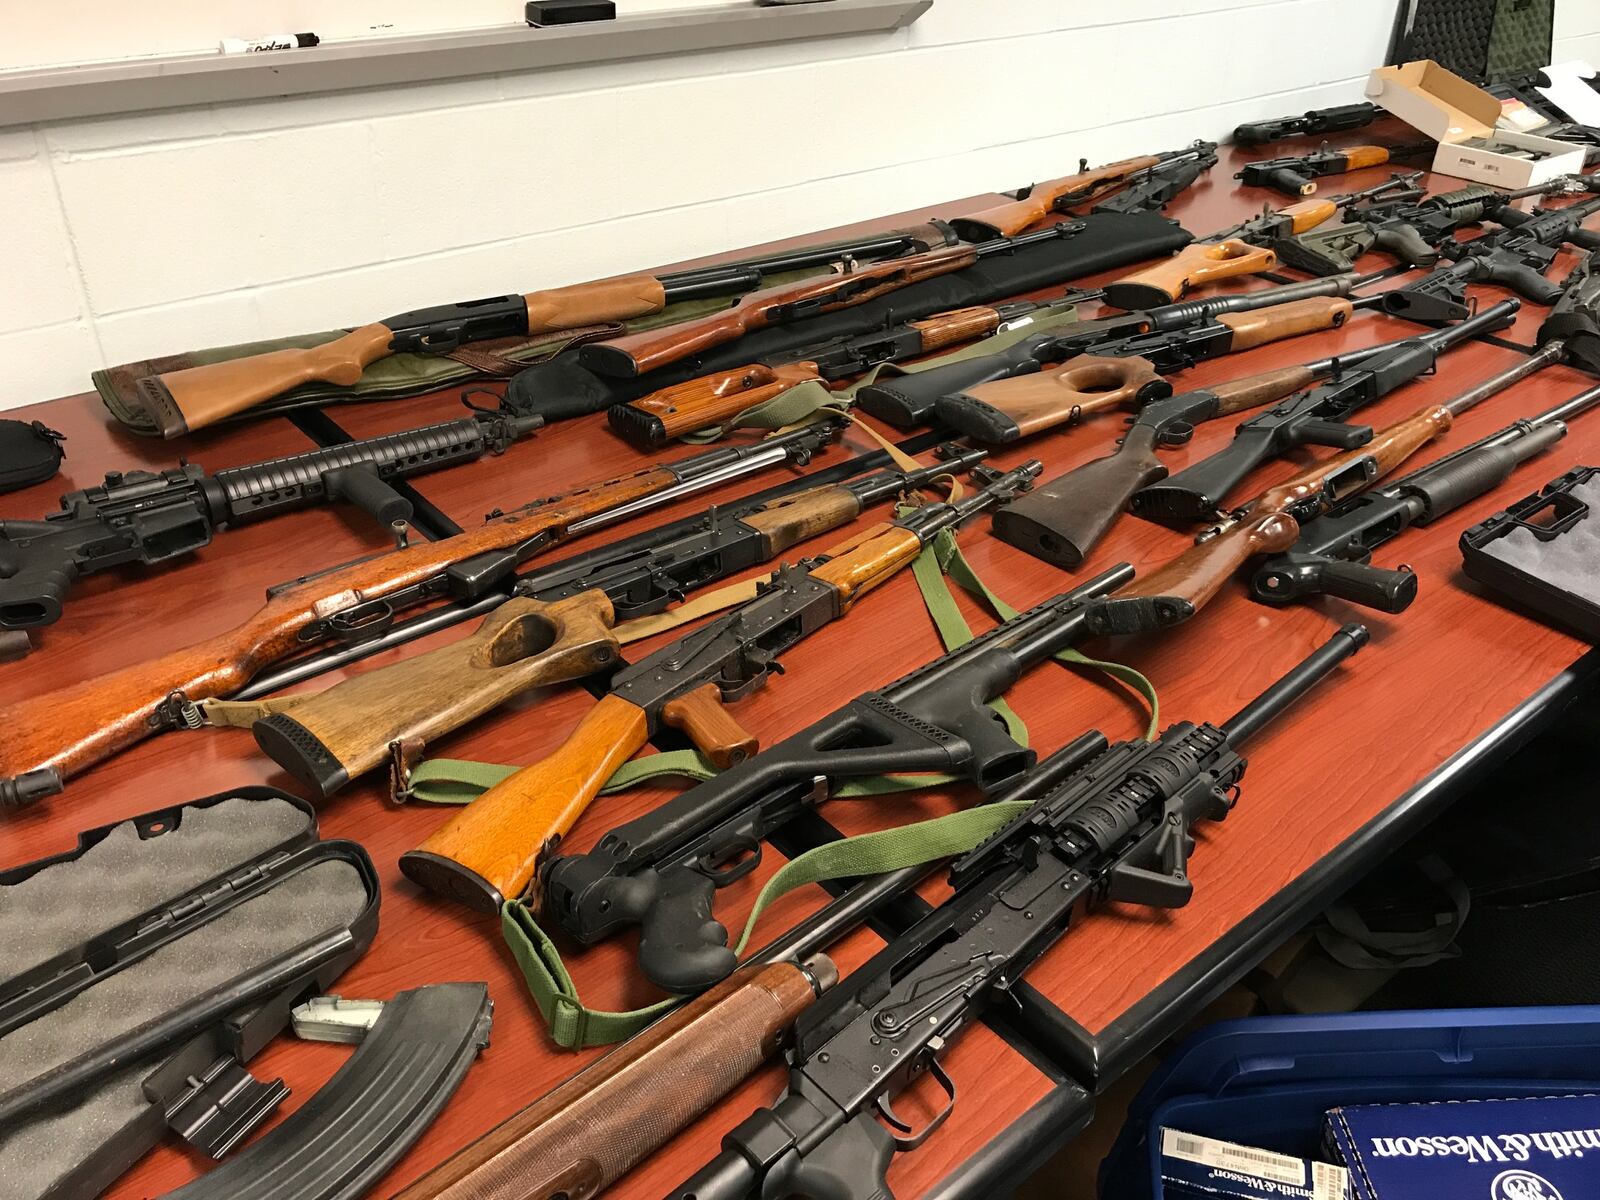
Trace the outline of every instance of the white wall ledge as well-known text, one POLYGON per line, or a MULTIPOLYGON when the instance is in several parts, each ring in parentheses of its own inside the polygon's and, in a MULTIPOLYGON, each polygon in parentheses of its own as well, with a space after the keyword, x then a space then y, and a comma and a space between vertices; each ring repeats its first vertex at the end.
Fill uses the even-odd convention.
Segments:
POLYGON ((366 39, 263 54, 150 57, 122 62, 0 73, 0 126, 505 73, 822 38, 891 31, 909 25, 930 8, 933 0, 826 0, 779 7, 731 6, 622 16, 614 20, 545 28, 511 27, 396 38, 366 39))

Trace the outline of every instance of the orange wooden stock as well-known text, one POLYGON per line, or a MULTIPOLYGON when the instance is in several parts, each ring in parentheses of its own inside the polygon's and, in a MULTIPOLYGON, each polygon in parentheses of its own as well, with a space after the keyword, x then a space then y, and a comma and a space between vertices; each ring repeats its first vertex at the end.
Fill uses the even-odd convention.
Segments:
POLYGON ((1130 404, 1153 385, 1166 385, 1151 363, 1143 358, 1082 355, 1056 368, 976 386, 964 393, 939 399, 937 411, 941 420, 967 435, 986 442, 1002 444, 1106 410, 1130 404))
POLYGON ((1351 302, 1343 297, 1315 297, 1250 312, 1226 314, 1217 317, 1218 322, 1233 330, 1231 349, 1237 351, 1300 335, 1341 327, 1353 312, 1351 302))
POLYGON ((1332 201, 1324 199, 1302 201, 1278 210, 1278 215, 1290 217, 1290 233, 1297 235, 1319 226, 1331 218, 1337 210, 1332 201))
POLYGON ((977 339, 993 333, 998 326, 999 314, 994 308, 986 306, 973 306, 934 315, 924 320, 908 322, 908 326, 921 334, 919 352, 927 353, 977 339))
POLYGON ((662 389, 632 402, 630 407, 657 419, 660 440, 664 441, 728 422, 745 410, 772 399, 803 383, 820 380, 815 362, 798 362, 775 367, 754 364, 704 376, 662 389))
POLYGON ((1273 270, 1279 264, 1275 251, 1234 239, 1220 242, 1192 244, 1165 261, 1107 284, 1107 301, 1130 310, 1149 308, 1176 301, 1188 293, 1190 289, 1220 280, 1273 270))
POLYGON ((1232 381, 1223 382, 1205 389, 1218 398, 1217 417, 1228 416, 1281 399, 1309 386, 1316 380, 1314 374, 1303 366, 1297 365, 1274 370, 1232 381))
POLYGON ((528 334, 537 334, 630 319, 660 312, 666 305, 665 289, 660 280, 650 275, 640 274, 526 293, 528 334))
POLYGON ((1293 518, 1279 511, 1262 509, 1247 516, 1214 538, 1197 544, 1147 575, 1137 578, 1116 593, 1125 596, 1172 596, 1186 599, 1197 610, 1210 601, 1238 568, 1256 554, 1283 552, 1293 545, 1299 534, 1299 525, 1293 518))
POLYGON ((1348 170, 1352 171, 1363 168, 1385 164, 1390 161, 1390 151, 1386 147, 1371 145, 1344 148, 1340 151, 1345 157, 1348 170))
POLYGON ((812 577, 828 583, 840 593, 842 611, 848 611, 859 598, 889 578, 917 557, 922 547, 920 540, 906 529, 889 523, 882 523, 866 530, 841 546, 829 549, 829 561, 812 570, 812 577))
POLYGON ((1069 176, 1033 185, 1026 197, 964 215, 954 222, 970 238, 980 234, 988 237, 1013 236, 1055 211, 1058 204, 1086 202, 1110 191, 1134 172, 1158 164, 1161 160, 1155 156, 1139 156, 1069 176))

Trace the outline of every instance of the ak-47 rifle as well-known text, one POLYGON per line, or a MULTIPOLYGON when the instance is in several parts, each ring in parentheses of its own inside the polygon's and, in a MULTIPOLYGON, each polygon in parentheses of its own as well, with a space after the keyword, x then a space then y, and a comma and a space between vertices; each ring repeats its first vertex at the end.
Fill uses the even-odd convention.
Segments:
POLYGON ((757 743, 723 707, 750 692, 778 671, 776 658, 808 635, 848 614, 861 597, 909 565, 937 534, 1013 496, 1039 474, 1040 463, 1032 462, 1003 475, 989 475, 982 490, 958 502, 927 505, 892 521, 871 526, 814 559, 780 568, 754 599, 614 675, 610 690, 553 755, 508 777, 470 803, 419 847, 401 857, 401 870, 416 883, 484 912, 498 912, 505 900, 520 895, 614 771, 665 726, 682 731, 717 767, 732 767, 753 755, 757 743))
POLYGON ((136 389, 165 438, 173 438, 211 424, 306 383, 321 381, 342 385, 354 384, 368 365, 395 353, 447 354, 470 342, 579 328, 656 314, 675 302, 736 293, 755 288, 769 275, 855 260, 873 260, 919 253, 956 241, 950 226, 936 221, 922 226, 873 235, 857 240, 803 248, 724 265, 660 274, 643 273, 517 295, 507 295, 415 310, 360 327, 331 342, 313 348, 278 350, 140 379, 136 389))
POLYGON ((165 563, 208 546, 215 531, 321 503, 349 502, 374 518, 404 546, 414 507, 391 484, 414 475, 501 452, 543 424, 540 417, 519 417, 506 412, 480 412, 472 417, 352 442, 207 474, 201 467, 186 462, 158 474, 140 470, 108 473, 103 484, 61 496, 60 510, 39 521, 0 520, 0 629, 25 630, 59 621, 69 588, 82 576, 131 563, 165 563))
POLYGON ((1120 278, 1104 286, 1107 303, 1126 309, 1146 308, 1178 301, 1193 288, 1229 278, 1262 273, 1276 268, 1280 259, 1275 246, 1283 238, 1293 238, 1317 227, 1347 207, 1394 193, 1412 197, 1422 194, 1415 184, 1421 173, 1399 174, 1379 185, 1340 196, 1303 201, 1278 210, 1265 207, 1260 215, 1199 239, 1164 262, 1120 278))
POLYGON ((1135 157, 1090 170, 1085 159, 1080 161, 1079 173, 1020 189, 1009 202, 951 219, 950 223, 964 240, 975 243, 1012 236, 1051 215, 1082 206, 1142 177, 1143 173, 1164 165, 1204 159, 1214 154, 1216 143, 1198 141, 1181 150, 1135 157))
POLYGON ((1317 190, 1316 178, 1345 173, 1388 163, 1393 159, 1428 148, 1428 144, 1395 148, 1373 145, 1365 145, 1332 149, 1325 147, 1309 155, 1286 157, 1248 163, 1234 176, 1248 186, 1269 187, 1289 195, 1306 197, 1317 190))
POLYGON ((1298 116, 1243 123, 1234 128, 1233 139, 1236 144, 1249 146, 1262 144, 1295 136, 1318 135, 1366 127, 1385 113, 1379 105, 1365 102, 1310 111, 1298 116))
POLYGON ((727 308, 667 326, 584 345, 577 351, 579 364, 599 374, 629 380, 737 339, 749 332, 844 309, 925 280, 964 269, 985 258, 1049 241, 1076 236, 1084 229, 1083 223, 1069 220, 1027 235, 999 238, 976 245, 961 244, 942 247, 919 254, 852 267, 848 272, 782 284, 749 293, 727 308))
POLYGON ((1196 825, 1228 816, 1247 766, 1239 747, 1290 707, 1368 641, 1366 629, 1347 625, 1226 723, 1172 725, 1155 742, 1129 741, 1110 747, 1049 795, 1018 806, 1013 820, 951 867, 953 895, 812 1005, 798 1019, 786 1094, 773 1106, 753 1113, 724 1137, 722 1153, 668 1195, 674 1200, 739 1200, 754 1196, 891 1198, 886 1176, 896 1152, 915 1150, 955 1107, 956 1087, 939 1062, 949 1043, 1022 980, 1027 969, 1065 936, 1084 912, 1112 902, 1164 909, 1184 907, 1194 896, 1187 865, 1196 825), (892 1103, 923 1071, 938 1080, 948 1099, 945 1109, 913 1137, 892 1103))
POLYGON ((1318 595, 1330 595, 1389 613, 1404 612, 1417 595, 1417 577, 1409 567, 1384 568, 1370 564, 1373 552, 1413 526, 1426 526, 1499 487, 1520 464, 1550 449, 1565 436, 1569 419, 1600 405, 1600 387, 1594 387, 1542 413, 1515 422, 1384 487, 1360 494, 1305 524, 1291 549, 1267 557, 1250 576, 1250 596, 1263 603, 1279 607, 1318 595))
POLYGON ((1360 203, 1342 207, 1343 224, 1276 236, 1270 245, 1284 264, 1317 276, 1337 275, 1351 271, 1357 259, 1373 249, 1391 255, 1406 266, 1433 267, 1441 256, 1440 247, 1460 230, 1481 221, 1490 212, 1523 197, 1562 195, 1573 189, 1570 176, 1528 188, 1502 192, 1482 184, 1474 184, 1419 200, 1397 199, 1378 204, 1360 203))
POLYGON ((1216 143, 1197 141, 1185 151, 1130 175, 1120 189, 1108 198, 1092 205, 1091 212, 1129 213, 1159 210, 1190 187, 1217 163, 1216 143))
POLYGON ((985 454, 950 447, 942 463, 916 471, 889 470, 789 495, 755 507, 716 510, 679 537, 653 548, 642 560, 629 555, 578 573, 537 572, 518 584, 476 632, 459 641, 353 677, 320 692, 296 694, 264 704, 251 729, 264 752, 319 797, 329 796, 350 780, 389 761, 393 800, 408 799, 410 769, 428 743, 531 689, 580 678, 620 662, 620 646, 655 627, 648 619, 688 593, 776 558, 801 541, 854 521, 866 508, 972 468, 985 454))
MULTIPOLYGON (((1072 358, 1061 366, 983 384, 937 399, 935 413, 942 424, 986 444, 1005 444, 1064 424, 1075 424, 1099 412, 1135 406, 1172 394, 1172 387, 1162 376, 1162 366, 1168 371, 1188 366, 1193 360, 1175 362, 1140 356, 1143 349, 1166 349, 1165 337, 1147 335, 1109 344, 1097 352, 1072 358)), ((1376 296, 1355 301, 1308 299, 1259 311, 1254 322, 1235 318, 1224 326, 1230 335, 1225 344, 1213 341, 1205 358, 1226 351, 1244 350, 1290 337, 1341 327, 1354 307, 1376 307, 1380 302, 1376 296)))
POLYGON ((1511 325, 1521 305, 1508 299, 1463 323, 1406 340, 1350 370, 1341 369, 1330 381, 1278 403, 1273 408, 1240 424, 1231 443, 1216 453, 1134 494, 1131 510, 1141 517, 1180 527, 1204 521, 1218 512, 1227 495, 1258 465, 1301 445, 1327 445, 1348 449, 1362 445, 1372 437, 1371 426, 1348 423, 1354 412, 1431 370, 1440 355, 1476 336, 1511 325))
POLYGON ((998 538, 1054 565, 1076 570, 1138 490, 1165 479, 1168 470, 1155 449, 1188 443, 1195 425, 1276 402, 1340 371, 1357 366, 1404 343, 1390 342, 1292 367, 1282 368, 1143 403, 1116 448, 1109 454, 1082 464, 999 509, 992 524, 998 538))
POLYGON ((1387 312, 1426 324, 1441 324, 1465 317, 1470 311, 1464 299, 1468 283, 1487 282, 1508 287, 1535 304, 1553 305, 1562 295, 1562 286, 1544 276, 1566 242, 1585 251, 1600 249, 1600 231, 1582 229, 1582 222, 1600 210, 1600 196, 1559 209, 1539 210, 1532 214, 1503 206, 1486 214, 1503 228, 1463 243, 1449 242, 1442 249, 1450 264, 1438 267, 1420 281, 1383 293, 1387 312))
POLYGON ((912 374, 880 379, 856 392, 856 404, 866 413, 902 428, 932 422, 940 397, 968 391, 981 385, 1041 371, 1046 364, 1062 362, 1084 353, 1108 357, 1141 356, 1163 373, 1297 332, 1339 327, 1353 307, 1343 296, 1358 282, 1354 275, 1330 279, 1313 280, 1243 294, 1191 300, 1147 310, 1117 314, 1029 336, 995 353, 975 356, 912 374))
POLYGON ((165 656, 0 709, 0 809, 21 807, 61 791, 65 780, 158 731, 199 725, 198 702, 232 693, 263 668, 318 643, 379 634, 400 609, 451 598, 471 599, 501 588, 521 562, 569 538, 729 480, 775 466, 806 461, 839 434, 842 422, 823 422, 746 447, 720 449, 575 489, 490 518, 481 527, 430 543, 415 543, 287 583, 269 591, 267 603, 242 625, 165 656))
POLYGON ((1020 302, 993 306, 973 306, 775 356, 673 385, 607 411, 612 429, 638 449, 656 449, 675 438, 724 424, 747 409, 771 400, 808 381, 836 385, 883 363, 901 361, 1028 324, 1048 304, 1020 302))

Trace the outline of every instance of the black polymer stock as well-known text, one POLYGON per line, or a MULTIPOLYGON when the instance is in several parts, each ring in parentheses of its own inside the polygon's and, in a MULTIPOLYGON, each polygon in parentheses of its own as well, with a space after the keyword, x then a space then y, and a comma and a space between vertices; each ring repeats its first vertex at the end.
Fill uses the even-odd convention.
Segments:
POLYGON ((1131 580, 1133 571, 1124 563, 1009 620, 882 689, 867 693, 792 736, 606 834, 589 853, 557 857, 545 868, 542 913, 582 943, 593 943, 634 924, 640 928, 639 961, 645 976, 669 990, 695 991, 726 975, 735 962, 723 926, 712 917, 716 891, 748 873, 762 857, 763 840, 777 827, 826 800, 830 786, 848 778, 936 770, 975 783, 990 796, 1007 787, 1035 764, 1035 753, 1017 744, 987 706, 1030 667, 1087 637, 1164 629, 1187 619, 1194 607, 1181 597, 1107 596, 1131 580))
POLYGON ((403 542, 414 506, 391 485, 409 477, 502 451, 543 424, 542 418, 495 412, 361 440, 208 474, 199 466, 186 463, 163 472, 110 472, 99 486, 63 495, 60 510, 39 521, 0 520, 0 629, 23 630, 59 621, 71 585, 84 575, 132 563, 155 565, 192 553, 209 544, 215 531, 323 503, 342 501, 355 505, 403 542))
POLYGON ((1228 351, 1233 332, 1214 319, 1226 314, 1257 311, 1293 301, 1317 297, 1347 295, 1357 282, 1356 275, 1301 282, 1249 293, 1184 301, 1147 310, 1118 314, 1025 338, 998 352, 972 357, 920 372, 877 381, 857 391, 856 403, 864 412, 904 429, 933 421, 938 399, 987 383, 1037 372, 1048 364, 1060 362, 1080 354, 1147 357, 1158 372, 1173 371, 1228 351))
POLYGON ((1517 300, 1506 300, 1467 321, 1405 341, 1316 387, 1277 404, 1266 412, 1240 423, 1230 445, 1182 471, 1135 494, 1131 503, 1135 515, 1181 528, 1216 516, 1228 494, 1258 465, 1302 445, 1326 445, 1350 451, 1372 439, 1372 427, 1348 423, 1350 415, 1432 369, 1440 354, 1463 342, 1511 324, 1521 306, 1517 300))
POLYGON ((787 1091, 771 1108, 761 1108, 724 1136, 721 1154, 668 1195, 674 1200, 741 1200, 752 1195, 890 1199, 887 1172, 896 1153, 913 1151, 954 1110, 958 1088, 939 1060, 952 1039, 1013 989, 1033 963, 1061 940, 1084 913, 1112 902, 1165 910, 1186 905, 1195 892, 1187 868, 1194 826, 1228 817, 1247 766, 1239 747, 1305 695, 1369 639, 1364 626, 1346 626, 1226 723, 1171 725, 1156 742, 1132 741, 1110 746, 1051 792, 1031 802, 990 838, 953 864, 949 875, 954 894, 813 1004, 797 1021, 787 1091), (893 1100, 925 1070, 945 1092, 946 1106, 917 1132, 894 1112, 893 1100))

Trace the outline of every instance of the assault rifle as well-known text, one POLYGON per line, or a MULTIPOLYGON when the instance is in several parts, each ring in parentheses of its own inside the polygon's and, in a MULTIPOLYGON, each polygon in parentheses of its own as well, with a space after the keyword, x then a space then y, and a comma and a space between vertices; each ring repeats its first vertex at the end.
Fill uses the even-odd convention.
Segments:
POLYGON ((1166 478, 1167 468, 1155 451, 1159 447, 1187 444, 1196 425, 1280 400, 1321 380, 1393 350, 1404 343, 1390 342, 1293 367, 1282 368, 1146 402, 1131 419, 1128 430, 1111 453, 1083 464, 1004 506, 993 518, 995 536, 1043 560, 1067 569, 1077 569, 1137 491, 1166 478))
POLYGON ((953 895, 801 1014, 791 1052, 788 1090, 773 1107, 758 1110, 725 1136, 720 1155, 669 1194, 675 1200, 740 1200, 749 1196, 891 1197, 886 1175, 896 1152, 914 1150, 954 1110, 957 1088, 939 1062, 949 1042, 1016 986, 1030 966, 1065 936, 1084 912, 1112 902, 1166 910, 1185 906, 1194 895, 1187 866, 1196 825, 1228 816, 1247 765, 1238 750, 1366 643, 1366 629, 1348 625, 1224 724, 1174 724, 1155 742, 1126 742, 1111 746, 1059 788, 1019 809, 1009 823, 951 867, 953 895), (942 1112, 915 1134, 894 1112, 893 1101, 924 1070, 938 1081, 948 1100, 942 1112))
POLYGON ((1079 173, 1019 189, 1009 202, 951 219, 950 223, 964 240, 973 243, 1013 236, 1054 213, 1060 213, 1085 204, 1141 177, 1141 173, 1166 165, 1207 158, 1215 152, 1215 143, 1198 141, 1182 150, 1135 157, 1090 170, 1086 159, 1080 160, 1079 173))
POLYGON ((1275 238, 1271 245, 1284 264, 1317 276, 1347 273, 1363 254, 1375 250, 1392 255, 1406 266, 1433 267, 1441 257, 1440 245, 1453 239, 1455 232, 1482 220, 1489 212, 1524 197, 1560 195, 1572 190, 1570 177, 1514 191, 1501 191, 1476 183, 1417 201, 1403 199, 1348 206, 1342 211, 1346 223, 1275 238))
POLYGON ((155 565, 190 554, 211 543, 213 532, 321 503, 341 501, 353 504, 394 534, 398 545, 405 545, 413 504, 393 488, 393 482, 504 450, 543 424, 542 418, 482 411, 473 417, 351 442, 209 474, 189 462, 158 473, 137 470, 108 473, 102 485, 62 495, 59 510, 42 520, 0 520, 0 629, 23 630, 59 621, 68 590, 81 576, 132 563, 155 565))
POLYGON ((1600 374, 1600 251, 1595 251, 1582 260, 1561 283, 1562 294, 1541 326, 1537 336, 1538 344, 1542 347, 1558 342, 1561 360, 1594 374, 1600 374))
POLYGON ((753 600, 689 633, 613 677, 609 691, 554 754, 511 775, 466 806, 418 848, 401 856, 401 871, 416 883, 490 914, 537 881, 536 874, 610 776, 664 726, 682 731, 717 767, 732 767, 752 756, 757 743, 723 707, 760 687, 780 669, 777 657, 811 634, 850 613, 860 598, 909 565, 941 530, 956 528, 968 518, 1016 495, 1042 469, 1036 460, 1003 475, 990 475, 983 490, 957 502, 927 505, 893 521, 871 526, 813 559, 781 568, 753 600))
POLYGON ((1216 513, 1227 495, 1258 465, 1302 445, 1327 445, 1351 450, 1372 438, 1372 427, 1348 422, 1353 413, 1432 369, 1441 354, 1484 333, 1510 326, 1521 306, 1516 300, 1506 300, 1463 323, 1406 340, 1350 370, 1340 370, 1330 381, 1295 396, 1238 425, 1232 444, 1182 471, 1135 494, 1131 507, 1138 516, 1180 527, 1204 520, 1216 513))
POLYGON ((1445 256, 1454 260, 1419 281, 1384 293, 1385 311, 1425 324, 1442 324, 1468 315, 1464 292, 1468 283, 1491 282, 1510 288, 1534 303, 1551 305, 1562 295, 1562 288, 1542 273, 1550 267, 1566 242, 1586 251, 1600 250, 1600 231, 1583 230, 1582 222, 1600 210, 1600 197, 1564 207, 1530 214, 1502 206, 1486 214, 1503 228, 1465 243, 1447 243, 1443 248, 1445 256))
POLYGON ((1190 187, 1217 163, 1216 143, 1196 141, 1189 149, 1150 167, 1145 168, 1128 177, 1124 185, 1109 198, 1093 205, 1091 212, 1133 213, 1143 211, 1158 211, 1190 187))
POLYGON ((1374 187, 1330 198, 1307 200, 1276 210, 1266 206, 1260 215, 1201 238, 1164 262, 1113 281, 1105 286, 1106 302, 1128 310, 1172 303, 1195 287, 1225 279, 1270 271, 1278 265, 1277 242, 1313 230, 1350 205, 1395 193, 1413 197, 1422 193, 1415 185, 1420 173, 1398 175, 1374 187))
POLYGON ((939 398, 989 383, 1039 371, 1046 365, 1087 353, 1108 357, 1138 355, 1149 360, 1158 372, 1174 371, 1194 363, 1286 335, 1276 331, 1299 325, 1313 314, 1322 314, 1314 328, 1335 328, 1346 320, 1352 304, 1343 298, 1358 280, 1353 276, 1316 280, 1248 293, 1187 301, 1148 310, 1118 314, 1027 337, 996 353, 976 356, 912 374, 878 380, 856 392, 856 404, 865 412, 903 429, 932 421, 939 398))
POLYGON ((1269 187, 1289 195, 1302 196, 1314 193, 1317 188, 1316 179, 1389 163, 1392 159, 1425 149, 1426 145, 1393 148, 1374 145, 1364 145, 1334 149, 1323 148, 1312 154, 1247 163, 1235 177, 1248 186, 1269 187))
POLYGON ((305 383, 321 381, 342 385, 355 384, 366 366, 395 353, 447 354, 470 342, 596 326, 657 313, 673 303, 755 289, 767 275, 849 261, 894 258, 952 244, 956 237, 948 225, 936 221, 917 227, 764 256, 730 264, 663 274, 636 274, 519 295, 506 295, 415 310, 360 327, 337 339, 315 348, 278 350, 144 378, 137 383, 138 392, 165 437, 172 438, 206 426, 305 383))
POLYGON ((537 501, 510 512, 493 514, 481 527, 431 543, 416 543, 299 579, 270 590, 266 605, 240 626, 159 658, 0 709, 0 809, 22 807, 60 791, 66 779, 154 733, 200 724, 197 702, 233 693, 264 667, 321 642, 359 641, 382 633, 400 610, 441 600, 470 599, 501 589, 520 563, 569 538, 753 472, 807 460, 839 434, 841 422, 824 422, 745 447, 714 450, 537 501))
POLYGON ((1379 105, 1368 103, 1358 103, 1310 111, 1299 116, 1244 123, 1237 126, 1233 132, 1233 142, 1242 145, 1256 145, 1296 136, 1325 134, 1366 127, 1385 113, 1379 105))
POLYGON ((428 742, 535 688, 576 679, 619 664, 621 644, 654 627, 647 619, 695 590, 776 558, 801 541, 854 521, 866 508, 972 468, 985 454, 950 447, 943 463, 916 471, 888 470, 778 498, 756 506, 715 509, 682 534, 639 555, 625 554, 574 570, 546 569, 521 580, 478 630, 464 639, 350 678, 320 692, 302 692, 260 705, 251 729, 264 752, 319 797, 328 797, 352 779, 389 761, 393 800, 408 800, 410 770, 428 742))
POLYGON ((1053 306, 1028 301, 1002 305, 969 307, 784 353, 661 389, 641 398, 607 410, 611 429, 640 450, 658 449, 672 439, 727 423, 746 409, 773 399, 807 382, 837 384, 883 363, 898 362, 1028 324, 1041 309, 1053 306))
POLYGON ((1565 436, 1569 419, 1600 404, 1600 387, 1594 387, 1538 415, 1520 420, 1382 488, 1358 495, 1306 524, 1290 550, 1267 557, 1250 576, 1250 594, 1260 602, 1278 607, 1317 595, 1329 595, 1394 614, 1405 611, 1417 595, 1417 576, 1407 567, 1385 568, 1371 565, 1372 553, 1413 526, 1426 526, 1499 487, 1520 464, 1550 449, 1565 436))
POLYGON ((915 255, 852 267, 848 272, 776 285, 749 293, 727 308, 660 328, 586 344, 577 351, 579 364, 601 375, 630 379, 684 360, 760 329, 846 309, 925 280, 959 271, 995 254, 1008 254, 1031 245, 1077 236, 1086 226, 1070 220, 1027 235, 997 238, 977 245, 960 244, 941 247, 915 255))

